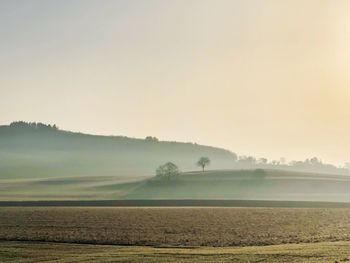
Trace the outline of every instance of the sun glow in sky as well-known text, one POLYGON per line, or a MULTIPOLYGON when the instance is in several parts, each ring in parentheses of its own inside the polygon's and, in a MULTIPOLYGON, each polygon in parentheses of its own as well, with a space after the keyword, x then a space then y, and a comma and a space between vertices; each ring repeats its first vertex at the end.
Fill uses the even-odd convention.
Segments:
POLYGON ((350 1, 340 0, 249 0, 235 0, 109 1, 75 0, 71 1, 7 0, 0 2, 0 124, 6 124, 15 120, 38 121, 58 124, 62 129, 98 134, 111 134, 135 137, 156 136, 163 140, 189 141, 226 148, 241 154, 250 154, 258 157, 300 159, 317 156, 325 161, 340 164, 350 161, 350 17, 350 1))

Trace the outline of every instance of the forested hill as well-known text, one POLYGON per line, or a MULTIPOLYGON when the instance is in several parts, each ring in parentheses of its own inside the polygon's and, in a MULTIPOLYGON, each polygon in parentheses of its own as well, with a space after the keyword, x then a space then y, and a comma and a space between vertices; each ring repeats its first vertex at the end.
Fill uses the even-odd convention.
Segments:
POLYGON ((199 157, 207 156, 212 160, 212 169, 225 169, 234 167, 235 154, 223 149, 189 143, 169 142, 158 141, 156 138, 138 139, 119 136, 97 136, 60 130, 55 126, 36 123, 15 122, 7 126, 0 126, 0 178, 34 178, 84 176, 134 176, 153 175, 155 169, 164 162, 171 161, 177 164, 182 171, 197 169, 195 164, 199 157))

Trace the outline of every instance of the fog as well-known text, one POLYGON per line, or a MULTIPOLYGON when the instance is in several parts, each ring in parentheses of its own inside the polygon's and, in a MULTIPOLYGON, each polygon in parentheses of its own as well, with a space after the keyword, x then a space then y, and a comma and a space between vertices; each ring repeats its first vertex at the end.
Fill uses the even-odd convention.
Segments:
POLYGON ((149 1, 75 1, 68 3, 30 0, 24 2, 15 0, 0 2, 0 52, 2 77, 0 81, 0 123, 6 124, 16 120, 54 122, 68 130, 104 135, 117 134, 141 138, 152 135, 162 140, 192 142, 220 147, 244 154, 276 160, 283 156, 289 160, 303 160, 317 156, 326 162, 341 165, 349 161, 349 113, 349 39, 350 25, 348 13, 350 2, 341 0, 311 1, 292 0, 212 1, 201 0, 149 1))
POLYGON ((82 200, 127 199, 211 199, 320 201, 350 201, 348 190, 350 182, 350 172, 348 168, 339 168, 333 165, 324 163, 318 158, 314 157, 303 161, 288 162, 283 158, 276 160, 246 156, 224 149, 190 143, 161 141, 152 136, 142 139, 119 136, 99 136, 60 130, 57 126, 38 123, 15 122, 8 125, 0 126, 0 200, 82 200), (156 175, 156 168, 168 162, 172 162, 174 167, 180 171, 175 176, 163 178, 156 175), (203 167, 196 164, 200 157, 207 157, 210 163, 203 167))

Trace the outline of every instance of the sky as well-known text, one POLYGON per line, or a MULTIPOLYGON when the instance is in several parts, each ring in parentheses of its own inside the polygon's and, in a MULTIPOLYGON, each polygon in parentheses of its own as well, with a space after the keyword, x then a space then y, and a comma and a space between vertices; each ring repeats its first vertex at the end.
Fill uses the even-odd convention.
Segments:
POLYGON ((274 159, 300 160, 316 156, 327 162, 339 165, 350 161, 350 16, 350 1, 342 0, 215 0, 138 0, 74 0, 70 1, 36 0, 2 0, 0 7, 0 124, 8 124, 15 120, 33 121, 56 124, 62 129, 97 134, 137 137, 155 136, 162 140, 193 142, 226 148, 239 154, 274 159))

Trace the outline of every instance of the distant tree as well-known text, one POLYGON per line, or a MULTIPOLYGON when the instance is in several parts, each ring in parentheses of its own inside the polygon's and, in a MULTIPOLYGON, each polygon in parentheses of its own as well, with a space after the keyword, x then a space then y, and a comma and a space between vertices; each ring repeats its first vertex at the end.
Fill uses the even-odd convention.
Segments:
POLYGON ((310 159, 307 159, 308 163, 312 165, 322 165, 322 161, 317 158, 318 157, 314 157, 310 159))
POLYGON ((275 166, 280 165, 280 162, 276 160, 272 160, 270 164, 275 166))
POLYGON ((268 163, 268 159, 266 158, 260 158, 259 161, 260 164, 267 164, 268 163))
POLYGON ((179 176, 180 172, 178 168, 175 164, 171 162, 167 162, 167 163, 158 167, 156 171, 156 175, 158 178, 170 180, 171 179, 173 179, 179 176))
POLYGON ((23 129, 32 130, 58 130, 58 127, 55 125, 46 124, 38 122, 39 123, 33 122, 29 122, 19 121, 15 121, 17 122, 12 122, 10 125, 10 127, 23 129))
POLYGON ((304 163, 302 161, 298 161, 294 160, 290 162, 289 165, 290 166, 295 167, 299 167, 303 166, 304 163))
POLYGON ((254 165, 256 164, 256 158, 255 158, 252 156, 246 156, 242 155, 244 156, 239 156, 239 157, 238 161, 243 164, 254 165))
POLYGON ((205 168, 205 167, 209 165, 210 163, 210 159, 207 157, 201 157, 197 162, 197 166, 203 167, 202 168, 203 173, 205 168))
POLYGON ((17 122, 12 122, 10 125, 10 127, 19 128, 30 128, 32 127, 32 123, 28 123, 23 121, 15 121, 17 122))
POLYGON ((147 141, 154 142, 158 142, 159 141, 158 138, 150 136, 148 136, 144 139, 147 141))

